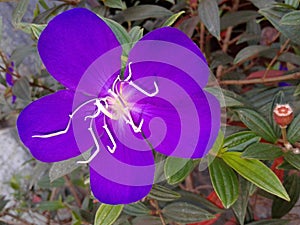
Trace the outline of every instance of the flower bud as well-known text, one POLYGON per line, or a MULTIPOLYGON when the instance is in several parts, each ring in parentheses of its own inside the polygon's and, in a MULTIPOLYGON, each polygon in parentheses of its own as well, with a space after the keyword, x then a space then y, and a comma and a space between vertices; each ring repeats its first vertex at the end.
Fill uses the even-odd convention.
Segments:
POLYGON ((293 111, 289 104, 277 104, 273 111, 273 116, 275 121, 280 127, 284 128, 292 122, 294 116, 293 111))

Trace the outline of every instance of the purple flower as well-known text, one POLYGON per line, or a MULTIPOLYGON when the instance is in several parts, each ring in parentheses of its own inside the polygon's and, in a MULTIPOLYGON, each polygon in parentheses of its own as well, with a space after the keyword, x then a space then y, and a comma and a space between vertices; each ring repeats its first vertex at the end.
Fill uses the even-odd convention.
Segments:
POLYGON ((90 159, 78 163, 90 163, 90 184, 94 196, 102 202, 109 204, 124 204, 138 201, 149 193, 153 184, 155 165, 152 149, 169 156, 188 158, 199 158, 205 156, 215 141, 220 125, 220 107, 216 98, 202 89, 206 85, 210 72, 204 57, 197 47, 185 34, 174 28, 166 27, 152 31, 135 44, 129 54, 126 68, 124 74, 120 76, 122 48, 111 29, 98 16, 87 10, 78 8, 62 13, 52 20, 41 34, 38 44, 38 51, 45 66, 52 76, 67 88, 44 97, 32 103, 22 111, 17 122, 20 138, 29 149, 34 157, 43 162, 54 162, 68 159, 79 155, 92 148, 90 159))

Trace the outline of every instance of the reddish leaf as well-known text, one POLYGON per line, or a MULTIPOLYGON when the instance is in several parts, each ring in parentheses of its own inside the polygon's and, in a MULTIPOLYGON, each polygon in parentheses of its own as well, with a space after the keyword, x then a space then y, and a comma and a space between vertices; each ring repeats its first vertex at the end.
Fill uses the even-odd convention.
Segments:
POLYGON ((280 158, 275 159, 271 167, 271 169, 277 176, 280 180, 282 182, 283 182, 284 176, 284 170, 280 169, 277 169, 277 168, 281 163, 282 165, 283 159, 283 157, 278 157, 280 158))

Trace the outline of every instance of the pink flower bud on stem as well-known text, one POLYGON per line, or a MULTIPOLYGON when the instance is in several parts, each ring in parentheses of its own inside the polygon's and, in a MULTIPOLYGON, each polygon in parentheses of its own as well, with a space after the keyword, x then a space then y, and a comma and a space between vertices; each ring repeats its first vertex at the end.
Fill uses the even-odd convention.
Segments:
POLYGON ((280 126, 282 134, 283 142, 283 143, 287 150, 291 150, 292 149, 292 145, 288 142, 287 138, 287 134, 286 130, 287 126, 291 123, 294 117, 293 111, 289 104, 277 104, 273 111, 273 117, 276 123, 280 126))

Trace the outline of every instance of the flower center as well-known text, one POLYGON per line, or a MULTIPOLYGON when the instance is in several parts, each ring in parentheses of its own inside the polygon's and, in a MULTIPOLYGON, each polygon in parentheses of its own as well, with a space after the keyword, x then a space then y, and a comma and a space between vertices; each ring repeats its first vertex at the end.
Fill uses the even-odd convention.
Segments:
POLYGON ((128 65, 129 70, 129 74, 127 78, 123 80, 121 80, 120 76, 117 76, 108 92, 107 96, 100 98, 95 98, 87 101, 82 104, 75 109, 69 116, 70 117, 66 128, 60 131, 42 135, 33 135, 32 138, 49 138, 61 135, 67 133, 72 123, 72 119, 77 112, 84 106, 93 102, 96 107, 96 111, 91 115, 85 116, 84 120, 90 120, 89 128, 88 129, 93 139, 96 149, 89 159, 85 161, 79 161, 76 163, 90 163, 95 156, 99 153, 100 149, 98 138, 93 128, 94 119, 98 117, 103 114, 103 127, 107 134, 111 142, 112 147, 106 146, 109 152, 113 154, 117 147, 116 142, 107 124, 107 119, 118 120, 124 120, 126 124, 130 126, 135 133, 141 132, 144 120, 142 118, 138 125, 133 120, 130 110, 131 110, 130 105, 127 101, 123 94, 123 87, 126 83, 131 86, 138 91, 145 95, 149 97, 153 97, 157 95, 159 91, 157 84, 154 82, 155 91, 151 93, 145 90, 136 84, 131 80, 132 74, 131 65, 131 61, 128 65))

